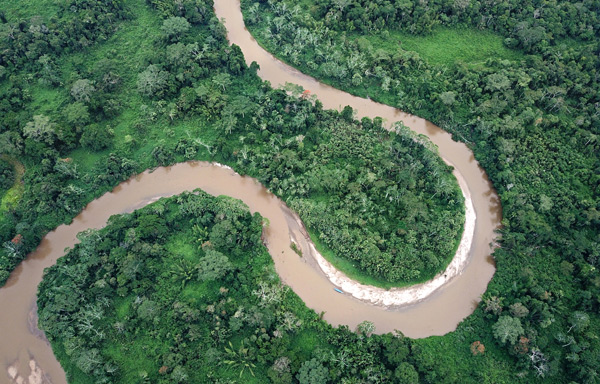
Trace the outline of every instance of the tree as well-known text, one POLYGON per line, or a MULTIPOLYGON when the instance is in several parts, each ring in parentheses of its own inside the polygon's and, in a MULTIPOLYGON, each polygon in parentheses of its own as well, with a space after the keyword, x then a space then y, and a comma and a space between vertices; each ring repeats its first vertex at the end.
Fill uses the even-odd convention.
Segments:
POLYGON ((440 99, 444 105, 449 106, 453 105, 454 104, 456 100, 456 96, 455 92, 451 91, 447 91, 449 92, 444 92, 439 95, 440 99))
POLYGON ((137 84, 138 92, 147 97, 162 97, 166 91, 169 83, 169 73, 160 69, 160 67, 151 63, 145 71, 141 72, 138 76, 137 84))
POLYGON ((492 328, 494 337, 500 341, 500 343, 505 344, 508 342, 512 345, 514 345, 518 338, 524 331, 518 318, 514 318, 510 316, 501 316, 498 321, 494 324, 492 328))
POLYGON ((74 99, 79 102, 90 103, 92 95, 96 90, 93 84, 90 80, 86 79, 79 79, 72 85, 71 90, 71 94, 74 99))
POLYGON ((221 119, 217 125, 217 127, 221 130, 225 132, 225 135, 230 135, 235 128, 238 122, 238 120, 232 108, 224 109, 222 114, 221 119))
POLYGON ((171 41, 177 41, 189 30, 191 26, 189 22, 185 18, 181 17, 171 17, 164 20, 161 29, 167 39, 171 41))
POLYGON ((324 384, 328 382, 328 369, 321 364, 316 358, 312 359, 304 362, 301 367, 296 376, 300 384, 324 384))
POLYGON ((570 320, 571 325, 568 331, 569 333, 573 330, 578 333, 583 331, 588 327, 590 323, 590 319, 588 314, 580 311, 576 311, 571 315, 570 320))
POLYGON ((13 185, 14 179, 14 171, 12 165, 0 158, 0 198, 6 189, 7 190, 13 185))
POLYGON ((210 280, 214 280, 222 278, 228 272, 234 268, 227 256, 211 248, 207 248, 205 251, 206 255, 202 258, 200 260, 198 267, 198 277, 200 281, 210 280))
POLYGON ((256 365, 252 363, 250 354, 249 353, 249 349, 244 347, 244 343, 242 341, 238 350, 236 351, 233 347, 231 342, 228 343, 230 348, 225 347, 225 351, 228 358, 222 362, 232 367, 240 369, 239 377, 241 378, 247 367, 252 376, 255 376, 252 368, 256 368, 256 365))
POLYGON ((419 384, 419 377, 418 373, 415 369, 414 366, 407 362, 401 362, 397 367, 394 372, 394 377, 398 383, 407 384, 419 384))
POLYGON ((181 366, 176 366, 171 374, 171 378, 177 383, 187 382, 188 380, 188 375, 184 368, 181 366))
POLYGON ((502 312, 503 308, 501 302, 502 302, 502 298, 498 298, 497 296, 492 296, 485 300, 485 312, 491 312, 495 315, 499 315, 502 312))
POLYGON ((50 117, 43 115, 33 115, 33 121, 28 122, 23 129, 23 132, 26 137, 38 142, 44 142, 48 144, 53 144, 55 137, 54 124, 50 122, 50 117))
POLYGON ((268 376, 271 381, 276 384, 292 384, 293 380, 290 367, 290 359, 284 356, 279 358, 275 361, 271 367, 268 372, 268 376))
POLYGON ((63 109, 63 114, 67 123, 79 129, 89 123, 90 117, 89 111, 87 106, 83 102, 77 101, 77 102, 70 104, 63 109))
POLYGON ((333 0, 333 2, 340 12, 343 12, 346 7, 351 3, 351 0, 333 0))
POLYGON ((373 322, 365 320, 357 325, 357 332, 368 337, 369 336, 375 331, 375 326, 373 322))
POLYGON ((143 320, 152 320, 158 313, 157 305, 154 301, 146 299, 142 299, 141 303, 137 309, 137 313, 139 317, 143 320))
POLYGON ((529 310, 521 303, 513 303, 509 308, 510 313, 515 317, 520 318, 527 316, 529 314, 529 310))
POLYGON ((225 73, 219 73, 213 77, 212 80, 213 83, 222 88, 223 91, 226 91, 226 89, 231 83, 231 77, 229 74, 225 73))
POLYGON ((80 139, 80 144, 84 147, 90 149, 94 151, 98 151, 108 147, 111 143, 112 139, 112 130, 106 127, 99 126, 98 124, 92 124, 85 129, 80 139))
POLYGON ((22 148, 22 138, 17 132, 13 131, 9 131, 0 133, 0 148, 2 148, 2 153, 8 155, 17 155, 21 152, 22 148))

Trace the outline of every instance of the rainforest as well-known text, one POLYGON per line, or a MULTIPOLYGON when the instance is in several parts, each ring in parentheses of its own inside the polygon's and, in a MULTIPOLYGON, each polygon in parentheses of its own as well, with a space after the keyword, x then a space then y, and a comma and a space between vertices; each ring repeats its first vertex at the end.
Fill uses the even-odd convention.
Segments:
POLYGON ((598 382, 600 277, 596 268, 600 254, 600 88, 600 8, 593 2, 543 2, 302 0, 219 0, 33 1, 23 3, 0 1, 0 280, 2 375, 13 383, 141 383, 146 382, 281 383, 598 382), (405 307, 365 303, 365 294, 341 291, 322 263, 347 277, 349 286, 401 293, 440 280, 440 286, 405 307), (271 199, 286 216, 281 221, 252 203, 255 189, 262 199, 271 199), (235 30, 245 26, 262 48, 238 43, 235 30), (415 116, 379 110, 387 105, 429 120, 422 131, 413 128, 415 116), (417 332, 407 323, 445 322, 441 329, 417 332), (301 82, 302 72, 331 87, 333 94, 301 82), (449 292, 469 303, 451 316, 449 292), (264 49, 291 67, 266 54, 269 62, 248 58, 264 49), (148 192, 126 202, 124 191, 133 188, 148 192), (179 168, 205 167, 202 174, 187 169, 178 180, 179 168), (285 69, 276 83, 271 64, 285 69), (464 264, 454 264, 465 247, 464 264), (236 180, 216 185, 235 172, 236 180))

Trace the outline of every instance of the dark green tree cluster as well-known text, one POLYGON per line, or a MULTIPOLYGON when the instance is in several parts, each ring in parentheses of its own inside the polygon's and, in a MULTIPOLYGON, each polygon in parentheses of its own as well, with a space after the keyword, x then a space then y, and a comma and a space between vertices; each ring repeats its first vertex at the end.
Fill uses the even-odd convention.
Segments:
POLYGON ((8 189, 13 186, 15 175, 14 170, 12 164, 11 164, 3 159, 0 159, 0 199, 8 189))
MULTIPOLYGON (((315 2, 305 8, 294 8, 293 4, 284 1, 260 3, 243 2, 248 21, 261 42, 279 56, 335 86, 388 103, 432 120, 470 146, 493 182, 501 198, 504 215, 501 246, 494 254, 497 272, 485 296, 481 311, 476 312, 478 332, 471 337, 480 339, 493 334, 496 345, 511 354, 516 370, 521 369, 528 379, 550 377, 557 381, 596 382, 600 368, 597 363, 600 344, 593 334, 598 331, 600 280, 598 271, 600 220, 600 161, 598 136, 600 132, 600 88, 597 73, 600 66, 597 23, 591 26, 592 40, 571 30, 557 33, 577 40, 559 40, 547 33, 579 23, 584 30, 588 21, 597 19, 599 9, 579 3, 575 5, 585 16, 561 20, 558 14, 572 6, 567 1, 549 11, 543 6, 518 6, 519 12, 509 13, 493 10, 492 17, 510 26, 525 22, 542 27, 547 31, 535 44, 522 46, 532 53, 517 61, 490 59, 483 63, 451 63, 435 66, 413 52, 381 45, 367 36, 350 38, 350 17, 329 18, 324 22, 311 16, 323 11, 332 15, 354 10, 350 2, 315 2), (580 333, 574 332, 574 313, 587 324, 580 333), (529 11, 534 17, 524 18, 529 11)), ((478 20, 455 19, 446 24, 478 27, 478 20)), ((398 28, 418 31, 420 27, 406 19, 398 28)), ((439 375, 431 374, 429 381, 437 382, 445 369, 432 365, 439 375)), ((411 3, 420 12, 429 12, 429 4, 411 3)), ((497 29, 508 38, 513 38, 511 27, 497 29)), ((379 29, 390 32, 396 28, 393 23, 379 29)), ((463 325, 458 334, 463 334, 470 325, 463 325)), ((377 1, 366 6, 376 7, 377 1)), ((480 3, 471 2, 469 8, 480 3)))
POLYGON ((31 73, 36 73, 40 81, 53 85, 57 85, 61 82, 55 60, 58 54, 80 51, 99 41, 106 40, 117 28, 119 20, 127 19, 128 15, 122 1, 115 0, 103 1, 71 0, 60 3, 57 15, 49 20, 44 20, 40 17, 34 17, 29 20, 8 20, 4 12, 0 12, 0 75, 5 71, 9 72, 26 67, 31 73))
POLYGON ((252 215, 240 202, 227 197, 211 197, 202 190, 159 201, 132 214, 112 216, 106 229, 80 234, 80 243, 46 272, 38 294, 39 320, 71 382, 81 383, 187 383, 211 382, 278 383, 329 383, 357 381, 417 383, 419 377, 410 354, 410 341, 400 335, 369 336, 374 329, 369 321, 360 325, 358 335, 345 327, 334 329, 305 307, 296 295, 280 283, 267 250, 261 243, 262 219, 258 214, 252 215))

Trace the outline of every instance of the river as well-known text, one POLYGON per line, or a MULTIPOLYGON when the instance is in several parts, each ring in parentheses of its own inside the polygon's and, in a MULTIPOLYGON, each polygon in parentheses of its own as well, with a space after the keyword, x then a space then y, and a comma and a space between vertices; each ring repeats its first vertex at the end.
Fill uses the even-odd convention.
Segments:
MULTIPOLYGON (((470 195, 476 217, 476 221, 467 265, 458 276, 417 304, 404 308, 389 310, 362 302, 348 295, 342 295, 333 291, 331 283, 310 257, 299 258, 290 248, 290 239, 295 238, 306 251, 309 246, 297 221, 280 201, 253 179, 239 176, 229 169, 205 163, 185 163, 144 173, 118 186, 111 192, 90 203, 69 225, 62 225, 47 235, 36 250, 13 272, 6 286, 0 289, 0 355, 10 374, 23 378, 23 383, 43 382, 66 383, 64 372, 54 357, 48 343, 36 330, 35 295, 45 267, 52 266, 63 253, 64 248, 75 245, 77 233, 88 228, 101 228, 110 215, 134 210, 162 196, 169 196, 200 187, 213 195, 223 194, 242 199, 253 212, 257 211, 269 219, 270 225, 265 234, 277 271, 283 280, 316 312, 325 312, 324 319, 334 325, 347 324, 352 328, 364 320, 374 321, 378 332, 400 330, 406 335, 414 338, 445 334, 455 329, 458 323, 474 310, 495 270, 490 255, 495 230, 500 226, 501 212, 499 200, 486 175, 475 160, 471 151, 463 144, 452 141, 449 134, 425 120, 402 112, 394 108, 356 97, 322 84, 279 61, 259 46, 245 28, 238 0, 217 0, 215 6, 217 17, 224 18, 230 41, 240 46, 248 62, 256 61, 260 67, 259 75, 276 86, 289 82, 298 84, 317 95, 326 108, 340 109, 348 104, 358 111, 358 118, 381 116, 389 122, 401 120, 415 132, 427 135, 438 147, 441 156, 456 169, 470 195)), ((0 374, 0 382, 8 377, 0 374)))

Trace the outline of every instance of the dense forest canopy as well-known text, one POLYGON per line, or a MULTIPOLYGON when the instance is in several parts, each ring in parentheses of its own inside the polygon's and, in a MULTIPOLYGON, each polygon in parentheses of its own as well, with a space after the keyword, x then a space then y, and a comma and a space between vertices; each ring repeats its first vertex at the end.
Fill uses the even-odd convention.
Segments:
POLYGON ((566 38, 588 41, 593 41, 600 30, 600 18, 598 14, 598 3, 592 0, 584 1, 503 1, 435 0, 424 3, 404 0, 334 0, 318 0, 303 2, 310 5, 311 16, 318 20, 323 20, 328 27, 341 31, 358 31, 364 34, 379 31, 398 29, 407 31, 414 34, 430 33, 437 26, 464 24, 483 29, 489 29, 506 36, 505 44, 511 47, 520 46, 527 50, 534 51, 566 38))
MULTIPOLYGON (((482 308, 460 327, 458 333, 472 321, 480 321, 480 332, 491 332, 496 338, 495 346, 509 353, 514 378, 535 377, 556 381, 597 382, 599 347, 597 339, 600 281, 597 268, 600 254, 600 161, 598 136, 600 132, 600 70, 599 8, 597 2, 503 2, 467 1, 463 2, 311 1, 245 1, 241 2, 251 31, 267 49, 304 71, 332 85, 400 108, 431 120, 470 146, 497 189, 502 201, 504 215, 501 246, 494 254, 498 270, 484 297, 482 308), (478 28, 497 32, 507 47, 520 52, 479 62, 442 53, 453 48, 440 40, 435 60, 428 60, 428 53, 408 50, 397 38, 411 33, 444 36, 465 29, 473 36, 473 47, 482 42, 476 38, 478 28)), ((452 369, 436 365, 424 378, 435 383, 452 369)))
POLYGON ((242 203, 227 197, 211 197, 200 190, 157 202, 131 214, 112 217, 106 229, 80 234, 80 243, 47 272, 39 290, 39 310, 40 322, 71 382, 172 383, 198 382, 232 383, 304 383, 351 382, 355 380, 416 382, 418 374, 408 358, 411 342, 400 335, 371 336, 374 327, 370 322, 361 323, 358 335, 345 327, 334 329, 305 307, 301 300, 280 282, 266 248, 261 244, 262 218, 256 213, 253 217, 242 203))
POLYGON ((351 108, 340 113, 322 110, 321 103, 294 90, 273 90, 257 78, 254 68, 247 68, 239 47, 227 45, 223 27, 214 17, 211 4, 200 1, 166 2, 73 2, 63 5, 50 19, 4 20, 0 64, 5 72, 0 103, 4 112, 0 137, 4 153, 23 160, 28 168, 22 201, 1 219, 3 247, 0 257, 0 281, 4 281, 14 266, 36 245, 44 232, 73 217, 90 199, 144 168, 195 159, 221 161, 257 178, 299 212, 325 248, 345 260, 347 270, 381 284, 404 284, 428 279, 448 265, 460 238, 464 217, 463 198, 450 170, 432 150, 414 141, 404 128, 390 134, 382 128, 381 119, 353 121, 351 108), (139 23, 151 30, 134 52, 130 49, 145 32, 139 23), (432 241, 429 233, 439 233, 432 241))
MULTIPOLYGON (((450 335, 412 341, 391 335, 365 337, 373 330, 364 322, 358 335, 346 329, 332 330, 288 293, 286 309, 303 322, 281 339, 274 336, 282 311, 260 309, 257 296, 220 292, 219 277, 250 287, 256 270, 242 271, 222 249, 215 262, 226 274, 202 281, 196 264, 207 252, 195 249, 181 264, 182 279, 168 289, 206 284, 204 302, 160 301, 162 294, 149 292, 147 280, 162 264, 162 256, 185 259, 163 248, 170 236, 188 236, 193 229, 170 233, 159 226, 180 209, 170 203, 115 220, 124 227, 106 230, 122 237, 132 227, 132 245, 92 235, 75 252, 90 252, 78 265, 72 257, 61 261, 66 282, 101 281, 80 290, 101 293, 67 314, 46 312, 54 345, 69 374, 83 381, 189 381, 203 357, 212 367, 197 368, 214 382, 427 382, 598 382, 599 334, 600 178, 600 120, 598 6, 595 2, 436 2, 284 1, 243 2, 248 27, 268 49, 300 69, 334 85, 426 117, 469 144, 499 192, 505 212, 501 246, 494 254, 498 269, 480 307, 450 335), (497 34, 515 54, 478 62, 439 59, 436 63, 394 41, 399 34, 429 33, 482 28, 497 34), (137 324, 154 323, 156 309, 170 312, 162 321, 186 320, 159 345, 153 338, 165 329, 140 328, 141 345, 131 340, 130 350, 160 355, 147 366, 124 366, 114 360, 117 351, 100 345, 137 324), (236 314, 227 297, 257 308, 243 325, 214 318, 236 314), (192 357, 172 344, 189 346, 201 340, 214 347, 192 357), (157 229, 134 221, 136 215, 150 216, 157 229), (106 277, 74 273, 78 268, 109 273, 106 277), (121 325, 119 316, 141 316, 121 325), (115 267, 112 271, 101 269, 103 259, 115 267), (70 315, 75 325, 66 327, 70 315)), ((440 158, 409 141, 404 131, 385 133, 377 120, 353 121, 351 109, 340 113, 322 110, 318 102, 271 89, 257 78, 255 65, 247 69, 239 47, 227 45, 224 28, 214 17, 211 1, 193 0, 67 1, 23 19, 10 3, 0 15, 0 149, 25 165, 24 186, 0 219, 0 281, 5 281, 13 268, 38 243, 44 233, 71 218, 90 200, 143 169, 189 159, 218 160, 255 177, 297 209, 321 236, 342 236, 356 249, 388 258, 396 249, 374 239, 395 233, 399 242, 411 229, 394 227, 378 209, 407 216, 399 225, 415 224, 416 242, 427 236, 418 225, 425 218, 432 227, 449 215, 459 224, 462 213, 457 187, 440 158), (395 184, 403 186, 397 193, 417 200, 424 211, 404 211, 415 204, 389 198, 395 184), (371 172, 390 161, 407 173, 371 172), (325 233, 331 221, 349 225, 347 232, 325 233), (324 216, 317 207, 324 202, 332 204, 331 217, 324 216), (342 133, 356 138, 354 147, 339 143, 342 133), (449 182, 452 186, 431 198, 430 190, 449 182), (313 171, 319 155, 330 160, 313 171), (342 187, 329 183, 333 176, 347 183, 342 187), (353 160, 354 170, 335 166, 353 160), (402 168, 409 162, 419 164, 414 171, 402 168)), ((449 241, 440 241, 429 271, 418 265, 403 280, 420 279, 443 266, 449 241)), ((263 251, 253 248, 257 265, 271 265, 263 251)), ((236 253, 255 247, 258 234, 241 231, 252 239, 236 253)), ((457 224, 446 239, 457 239, 461 225, 457 224)), ((241 214, 253 229, 257 221, 241 214)))
POLYGON ((13 166, 9 162, 5 160, 0 158, 0 196, 3 196, 6 191, 14 184, 15 172, 13 166))

